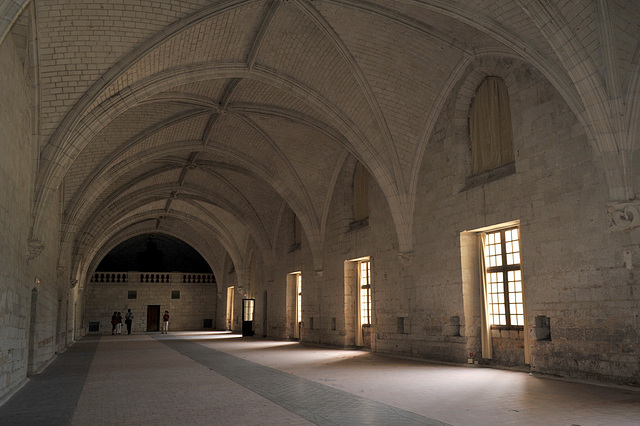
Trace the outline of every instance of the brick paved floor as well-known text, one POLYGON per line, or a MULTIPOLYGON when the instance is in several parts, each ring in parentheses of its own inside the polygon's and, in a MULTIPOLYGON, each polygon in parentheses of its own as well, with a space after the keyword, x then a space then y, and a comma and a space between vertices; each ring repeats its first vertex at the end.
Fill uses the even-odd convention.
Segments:
POLYGON ((92 337, 79 340, 0 408, 0 425, 89 425, 116 424, 139 425, 248 425, 357 424, 552 425, 640 425, 640 390, 554 380, 511 371, 445 365, 374 355, 369 352, 323 348, 288 342, 246 338, 227 333, 173 332, 168 335, 150 334, 92 337))

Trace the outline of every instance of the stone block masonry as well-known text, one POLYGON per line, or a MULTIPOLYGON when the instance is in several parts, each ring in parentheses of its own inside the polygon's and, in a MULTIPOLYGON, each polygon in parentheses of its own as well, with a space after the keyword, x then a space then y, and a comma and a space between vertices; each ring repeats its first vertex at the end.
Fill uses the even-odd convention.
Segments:
MULTIPOLYGON (((216 327, 216 300, 217 288, 215 283, 182 283, 182 274, 165 274, 174 278, 168 283, 142 283, 135 279, 140 273, 125 273, 131 278, 131 282, 92 282, 88 284, 85 314, 85 327, 87 332, 106 334, 111 334, 111 317, 114 311, 120 311, 123 317, 129 308, 135 316, 132 325, 132 333, 148 331, 147 315, 151 306, 159 306, 158 314, 160 318, 164 311, 168 310, 171 316, 170 330, 204 330, 205 320, 211 320, 212 329, 216 327), (95 327, 99 322, 99 330, 89 330, 90 322, 95 327)), ((123 324, 123 330, 127 329, 123 324)))

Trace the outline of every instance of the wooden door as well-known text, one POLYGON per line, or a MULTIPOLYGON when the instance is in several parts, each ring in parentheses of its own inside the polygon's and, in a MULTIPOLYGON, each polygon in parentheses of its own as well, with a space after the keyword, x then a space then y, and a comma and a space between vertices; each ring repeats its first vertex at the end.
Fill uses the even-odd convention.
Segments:
POLYGON ((160 319, 160 305, 148 305, 147 312, 147 331, 159 331, 160 319))

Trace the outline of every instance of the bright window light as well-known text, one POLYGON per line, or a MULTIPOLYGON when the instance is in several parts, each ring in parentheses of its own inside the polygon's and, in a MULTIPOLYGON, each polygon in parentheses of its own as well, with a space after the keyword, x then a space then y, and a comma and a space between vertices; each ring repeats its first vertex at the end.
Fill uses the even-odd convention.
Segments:
POLYGON ((297 322, 300 323, 302 322, 302 282, 301 273, 297 273, 299 274, 296 274, 296 283, 297 305, 297 322))
POLYGON ((511 228, 486 234, 485 247, 485 257, 487 292, 487 298, 489 310, 489 321, 493 326, 520 327, 524 326, 524 307, 522 289, 522 280, 519 238, 518 228, 511 228))
POLYGON ((358 266, 360 293, 360 303, 361 325, 371 325, 371 289, 370 266, 370 261, 367 260, 359 262, 358 266))

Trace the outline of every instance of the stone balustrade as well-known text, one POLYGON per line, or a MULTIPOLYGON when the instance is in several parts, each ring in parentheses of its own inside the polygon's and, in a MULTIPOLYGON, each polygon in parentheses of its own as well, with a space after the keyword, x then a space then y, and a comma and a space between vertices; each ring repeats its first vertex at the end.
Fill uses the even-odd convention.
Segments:
POLYGON ((128 272, 96 272, 91 275, 90 282, 95 283, 153 283, 164 284, 173 283, 196 284, 216 284, 215 276, 212 274, 194 273, 174 272, 146 272, 130 271, 128 272))

